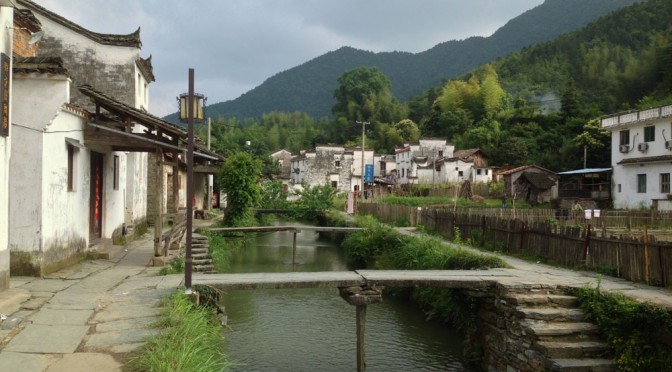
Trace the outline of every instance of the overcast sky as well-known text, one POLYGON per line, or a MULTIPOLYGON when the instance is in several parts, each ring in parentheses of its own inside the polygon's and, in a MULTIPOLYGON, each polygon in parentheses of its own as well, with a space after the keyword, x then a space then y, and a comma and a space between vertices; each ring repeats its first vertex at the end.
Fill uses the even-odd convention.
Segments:
POLYGON ((150 112, 161 117, 176 111, 175 96, 187 90, 188 68, 195 68, 195 90, 208 96, 208 104, 231 100, 259 85, 267 78, 343 46, 376 52, 391 51, 422 52, 441 42, 462 39, 472 36, 488 36, 512 18, 540 4, 542 0, 216 0, 32 0, 48 9, 94 32, 128 34, 141 26, 142 56, 147 58, 151 53, 156 81, 150 85, 150 112))

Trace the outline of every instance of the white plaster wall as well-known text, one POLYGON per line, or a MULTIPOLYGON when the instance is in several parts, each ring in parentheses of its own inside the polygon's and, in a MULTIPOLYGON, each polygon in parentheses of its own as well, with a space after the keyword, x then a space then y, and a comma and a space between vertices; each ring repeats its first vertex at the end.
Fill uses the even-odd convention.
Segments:
POLYGON ((61 111, 52 121, 43 135, 43 143, 41 156, 43 160, 41 189, 42 217, 42 247, 40 251, 44 254, 53 244, 65 244, 76 239, 83 239, 88 245, 89 231, 89 207, 90 153, 85 149, 79 149, 76 156, 75 175, 75 191, 67 191, 68 155, 66 138, 72 138, 84 143, 83 130, 85 123, 83 118, 67 112, 61 111))
MULTIPOLYGON (((138 49, 133 47, 126 47, 103 45, 83 36, 68 28, 45 17, 38 13, 34 13, 42 25, 45 35, 58 35, 58 39, 62 41, 64 50, 66 49, 94 55, 96 60, 105 62, 109 66, 121 64, 134 63, 138 55, 138 49)), ((131 30, 129 33, 136 30, 131 30)))
MULTIPOLYGON (((10 133, 8 137, 0 137, 0 273, 5 273, 0 281, 0 291, 9 287, 8 279, 10 263, 9 254, 9 177, 13 131, 10 125, 10 133)), ((13 8, 9 7, 0 7, 0 52, 4 53, 11 57, 12 53, 12 40, 10 36, 11 29, 7 29, 13 25, 13 8)), ((13 108, 10 102, 10 124, 12 121, 12 114, 13 108)), ((10 79, 10 93, 12 90, 11 77, 10 79)), ((9 96, 13 98, 12 92, 9 96)), ((12 70, 10 61, 10 71, 12 70)))
POLYGON ((127 158, 126 187, 126 194, 125 198, 126 208, 126 213, 125 222, 130 225, 138 222, 146 218, 147 204, 147 183, 148 153, 128 153, 127 158))
POLYGON ((127 160, 126 153, 122 152, 106 152, 104 157, 103 164, 104 171, 103 176, 104 185, 103 189, 104 199, 102 238, 111 238, 115 230, 121 227, 125 220, 125 203, 127 184, 126 180, 127 170, 127 160), (117 190, 114 189, 114 156, 119 156, 119 185, 117 190))
MULTIPOLYGON (((20 251, 37 252, 41 251, 45 240, 51 238, 44 230, 43 197, 49 190, 55 198, 54 190, 45 189, 45 174, 49 168, 45 167, 44 160, 57 158, 58 154, 45 153, 49 155, 45 158, 43 148, 44 142, 54 139, 44 134, 51 127, 57 127, 61 130, 70 130, 57 124, 61 105, 69 98, 69 80, 65 77, 47 77, 40 75, 16 75, 13 81, 12 129, 14 145, 12 149, 12 161, 10 167, 11 182, 9 186, 11 225, 9 236, 9 243, 11 250, 20 251)), ((64 138, 81 136, 81 132, 67 133, 61 134, 59 152, 65 151, 65 161, 57 165, 64 167, 67 181, 67 149, 64 138)))
POLYGON ((141 71, 138 67, 136 62, 135 67, 135 103, 135 107, 143 109, 149 112, 149 90, 148 88, 149 84, 145 78, 141 71), (144 88, 147 86, 147 89, 144 88))
POLYGON ((608 128, 612 132, 611 141, 611 155, 613 171, 613 189, 614 207, 621 209, 635 209, 651 207, 652 199, 667 199, 667 193, 660 192, 660 173, 672 173, 672 166, 669 162, 665 163, 651 163, 618 165, 622 160, 649 157, 672 155, 672 151, 665 148, 665 140, 672 140, 672 124, 669 118, 660 118, 653 120, 646 120, 616 127, 608 128), (655 141, 648 142, 648 148, 645 152, 638 149, 638 144, 644 143, 644 128, 655 124, 655 141), (630 130, 630 151, 624 153, 620 152, 620 130, 630 130), (647 184, 646 193, 638 193, 637 174, 647 174, 647 184), (622 186, 619 193, 618 185, 622 186))

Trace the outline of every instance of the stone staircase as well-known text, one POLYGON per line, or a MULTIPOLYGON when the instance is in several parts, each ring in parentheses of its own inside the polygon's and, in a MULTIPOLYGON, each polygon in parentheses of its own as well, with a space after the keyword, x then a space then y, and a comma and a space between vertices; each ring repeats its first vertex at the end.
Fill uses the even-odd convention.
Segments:
POLYGON ((586 371, 614 371, 616 368, 611 349, 607 343, 600 339, 597 326, 591 323, 584 322, 584 313, 578 306, 578 298, 561 294, 538 293, 530 292, 526 293, 510 293, 505 300, 515 307, 516 315, 523 319, 521 323, 523 330, 534 340, 529 348, 547 356, 548 363, 545 370, 554 371, 581 372, 586 371))
POLYGON ((192 262, 194 271, 206 273, 212 273, 216 272, 213 264, 212 259, 209 254, 209 238, 206 236, 194 233, 192 235, 192 262))

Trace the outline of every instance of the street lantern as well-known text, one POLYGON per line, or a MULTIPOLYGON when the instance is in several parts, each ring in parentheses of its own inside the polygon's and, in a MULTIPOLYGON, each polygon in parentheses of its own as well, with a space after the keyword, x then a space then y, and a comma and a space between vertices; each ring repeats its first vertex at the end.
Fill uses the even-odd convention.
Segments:
MULTIPOLYGON (((203 94, 195 93, 193 95, 193 120, 196 122, 202 122, 205 117, 205 107, 207 100, 207 96, 206 98, 203 94)), ((182 122, 187 123, 189 119, 188 117, 189 93, 183 93, 178 97, 179 109, 179 120, 182 122)))
POLYGON ((180 111, 179 112, 180 120, 187 123, 188 132, 187 133, 188 140, 187 159, 187 197, 186 226, 185 283, 185 294, 192 295, 192 265, 193 261, 192 254, 193 211, 194 191, 194 121, 203 121, 204 117, 204 113, 205 97, 201 94, 194 93, 194 69, 190 68, 188 79, 188 93, 181 94, 178 98, 180 111))

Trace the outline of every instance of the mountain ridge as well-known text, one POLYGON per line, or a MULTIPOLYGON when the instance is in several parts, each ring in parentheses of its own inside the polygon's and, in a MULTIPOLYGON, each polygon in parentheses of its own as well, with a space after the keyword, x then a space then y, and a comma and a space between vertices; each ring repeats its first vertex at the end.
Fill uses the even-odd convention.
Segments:
MULTIPOLYGON (((488 37, 475 36, 460 40, 452 40, 440 43, 427 50, 416 53, 394 51, 376 53, 345 46, 314 58, 294 67, 277 73, 267 79, 263 83, 233 100, 208 105, 208 115, 212 117, 260 118, 264 113, 275 111, 291 112, 302 111, 315 118, 328 117, 334 103, 333 92, 338 86, 337 79, 344 72, 357 67, 377 67, 392 81, 392 92, 398 100, 405 101, 446 80, 466 73, 478 66, 535 44, 546 41, 578 29, 594 20, 611 12, 643 0, 546 0, 545 2, 513 18, 488 37)), ((177 114, 170 114, 165 119, 175 121, 177 114)))

